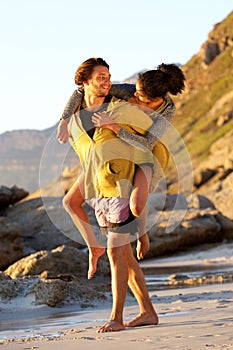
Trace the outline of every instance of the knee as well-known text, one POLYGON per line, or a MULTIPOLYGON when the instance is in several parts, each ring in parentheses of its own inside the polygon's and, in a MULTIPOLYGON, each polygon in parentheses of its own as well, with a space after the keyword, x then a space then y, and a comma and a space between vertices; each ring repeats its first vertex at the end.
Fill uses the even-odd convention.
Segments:
POLYGON ((109 259, 114 260, 116 256, 115 252, 115 248, 111 247, 108 247, 107 250, 107 254, 109 259))
POLYGON ((65 210, 68 211, 70 209, 71 205, 71 201, 69 196, 67 195, 65 195, 62 201, 62 204, 65 210))
POLYGON ((68 212, 70 211, 74 211, 81 207, 84 202, 84 199, 78 196, 69 194, 69 191, 64 197, 62 201, 63 206, 66 211, 68 212))
POLYGON ((130 204, 130 208, 132 213, 135 217, 139 217, 140 215, 143 211, 145 207, 145 204, 141 202, 139 203, 135 203, 131 202, 130 204))
POLYGON ((118 260, 119 262, 119 259, 122 259, 122 253, 121 249, 118 249, 118 247, 108 247, 107 249, 107 253, 110 263, 111 261, 114 265, 118 260))

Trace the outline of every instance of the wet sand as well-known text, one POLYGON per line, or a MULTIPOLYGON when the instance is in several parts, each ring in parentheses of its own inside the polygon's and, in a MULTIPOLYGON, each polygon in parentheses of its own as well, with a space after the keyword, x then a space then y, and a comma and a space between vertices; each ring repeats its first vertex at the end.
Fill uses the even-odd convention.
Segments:
MULTIPOLYGON (((127 328, 123 331, 111 333, 95 333, 98 329, 109 317, 111 306, 111 298, 106 302, 101 301, 92 308, 83 309, 77 304, 55 309, 46 307, 38 307, 30 308, 31 301, 27 300, 24 304, 18 300, 17 304, 5 305, 1 304, 0 315, 1 321, 0 344, 2 349, 12 350, 17 349, 64 349, 68 350, 79 349, 83 350, 90 349, 115 350, 121 349, 147 350, 151 349, 164 350, 175 349, 180 350, 233 349, 233 281, 227 283, 209 284, 176 288, 173 284, 172 288, 149 288, 152 301, 159 315, 160 325, 132 328, 127 328)), ((226 266, 233 271, 232 256, 232 245, 222 246, 215 246, 213 250, 199 251, 173 257, 161 259, 154 261, 145 261, 141 264, 145 269, 149 267, 166 268, 172 272, 182 266, 211 266, 215 265, 217 270, 226 266)), ((133 297, 128 294, 124 316, 124 320, 128 321, 138 313, 138 308, 133 297)))

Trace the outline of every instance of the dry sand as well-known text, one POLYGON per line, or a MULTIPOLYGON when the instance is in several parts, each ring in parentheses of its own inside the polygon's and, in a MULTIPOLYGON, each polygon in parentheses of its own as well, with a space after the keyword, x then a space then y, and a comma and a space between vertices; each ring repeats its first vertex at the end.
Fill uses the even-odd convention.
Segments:
MULTIPOLYGON (((17 317, 17 309, 10 318, 8 313, 8 322, 4 321, 4 314, 13 310, 14 304, 0 312, 1 322, 0 343, 0 348, 9 350, 20 349, 47 349, 54 350, 61 349, 71 350, 75 349, 86 350, 90 349, 115 350, 121 349, 146 350, 152 349, 161 350, 175 349, 182 350, 233 349, 233 283, 225 283, 194 287, 160 290, 150 292, 153 303, 160 317, 160 324, 156 326, 150 326, 124 329, 124 331, 111 333, 96 333, 97 329, 108 319, 112 302, 99 303, 96 308, 88 309, 77 309, 74 313, 74 306, 62 309, 66 314, 54 316, 46 317, 46 308, 34 309, 34 318, 30 319, 30 312, 27 316, 27 325, 24 317, 17 317), (12 325, 16 326, 12 332, 12 325), (8 325, 11 330, 7 331, 8 325)), ((157 266, 175 266, 190 265, 198 263, 209 264, 232 264, 232 246, 228 246, 225 251, 223 247, 215 247, 214 253, 206 252, 179 256, 174 262, 174 258, 156 260, 157 266)), ((139 312, 134 300, 129 296, 125 309, 124 318, 127 322, 139 312)), ((144 261, 142 265, 147 266, 154 265, 155 261, 150 262, 144 261)), ((25 306, 21 306, 21 315, 26 311, 25 306)))

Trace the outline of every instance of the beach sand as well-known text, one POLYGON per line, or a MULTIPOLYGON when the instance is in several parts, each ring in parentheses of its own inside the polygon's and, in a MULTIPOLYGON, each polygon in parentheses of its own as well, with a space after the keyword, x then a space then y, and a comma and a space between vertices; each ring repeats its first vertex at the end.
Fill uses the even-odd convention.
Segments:
MULTIPOLYGON (((108 319, 111 307, 111 300, 99 302, 94 308, 81 309, 74 305, 57 310, 52 308, 38 307, 33 310, 26 309, 26 305, 21 304, 21 311, 18 303, 18 308, 13 304, 1 308, 1 319, 0 348, 9 350, 20 349, 48 349, 52 350, 63 349, 69 350, 78 349, 82 350, 91 349, 113 350, 117 349, 149 350, 153 349, 160 350, 176 349, 178 350, 233 349, 233 283, 229 283, 201 285, 195 287, 165 288, 150 291, 152 301, 159 315, 160 321, 159 326, 149 326, 133 328, 127 328, 123 331, 110 333, 97 333, 98 328, 108 319), (5 320, 3 315, 7 316, 5 320)), ((175 258, 159 259, 155 261, 145 261, 141 264, 144 268, 153 266, 162 267, 178 268, 182 266, 212 265, 227 266, 232 269, 232 245, 222 246, 210 251, 192 253, 175 258)), ((138 307, 133 297, 128 295, 123 320, 128 321, 138 313, 138 307)))

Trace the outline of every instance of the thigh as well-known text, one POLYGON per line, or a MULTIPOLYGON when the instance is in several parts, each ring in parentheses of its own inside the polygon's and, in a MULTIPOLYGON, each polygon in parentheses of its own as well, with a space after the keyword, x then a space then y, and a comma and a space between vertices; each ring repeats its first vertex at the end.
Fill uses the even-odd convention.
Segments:
POLYGON ((130 245, 130 233, 121 233, 113 232, 109 230, 108 229, 107 242, 107 246, 108 250, 110 248, 122 247, 123 246, 130 245))
POLYGON ((149 192, 149 188, 152 177, 152 173, 153 171, 151 167, 149 166, 144 165, 137 168, 135 174, 132 193, 130 199, 130 206, 137 207, 145 207, 147 199, 149 192))
POLYGON ((71 204, 81 205, 83 204, 85 200, 84 191, 84 176, 82 173, 72 186, 68 192, 65 196, 65 199, 73 203, 71 204))

